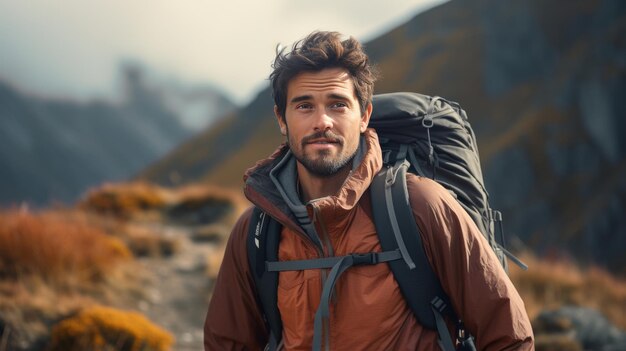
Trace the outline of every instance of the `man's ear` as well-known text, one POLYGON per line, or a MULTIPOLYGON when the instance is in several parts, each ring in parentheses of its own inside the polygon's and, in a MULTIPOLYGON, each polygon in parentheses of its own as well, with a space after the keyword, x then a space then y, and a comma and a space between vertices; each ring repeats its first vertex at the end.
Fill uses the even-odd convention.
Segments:
POLYGON ((363 133, 367 129, 371 115, 373 110, 373 106, 371 102, 369 102, 362 116, 362 119, 360 125, 360 132, 363 133))
POLYGON ((287 129, 286 122, 284 118, 284 116, 281 116, 278 109, 278 106, 275 105, 274 108, 274 113, 277 119, 280 129, 282 135, 286 135, 287 133, 287 129))

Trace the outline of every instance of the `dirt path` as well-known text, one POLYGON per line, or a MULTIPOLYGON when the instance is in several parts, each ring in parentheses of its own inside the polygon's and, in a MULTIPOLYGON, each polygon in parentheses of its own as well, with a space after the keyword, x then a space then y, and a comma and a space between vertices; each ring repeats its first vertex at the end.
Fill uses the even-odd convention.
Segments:
POLYGON ((215 253, 215 244, 207 242, 195 242, 191 240, 191 229, 183 227, 168 227, 159 228, 158 233, 179 240, 180 248, 173 256, 164 258, 142 258, 141 262, 155 277, 147 288, 147 300, 140 301, 138 308, 144 313, 155 323, 161 326, 174 334, 177 340, 172 350, 180 351, 203 351, 203 324, 208 305, 210 288, 212 283, 206 272, 207 256, 215 253))

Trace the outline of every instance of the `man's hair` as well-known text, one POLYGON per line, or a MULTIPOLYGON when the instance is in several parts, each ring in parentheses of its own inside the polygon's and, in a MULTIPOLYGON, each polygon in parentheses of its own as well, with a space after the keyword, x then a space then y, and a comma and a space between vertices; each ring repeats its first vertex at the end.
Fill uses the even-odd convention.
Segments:
POLYGON ((270 75, 270 78, 274 101, 280 116, 284 118, 286 109, 287 89, 289 81, 299 74, 305 72, 317 72, 327 68, 342 68, 347 70, 352 79, 357 99, 359 103, 361 113, 363 114, 368 104, 372 99, 374 85, 377 75, 375 68, 369 63, 369 59, 362 46, 357 40, 352 37, 342 40, 340 33, 336 32, 316 31, 294 44, 291 51, 286 53, 284 48, 276 50, 276 57, 272 65, 273 71, 270 75))

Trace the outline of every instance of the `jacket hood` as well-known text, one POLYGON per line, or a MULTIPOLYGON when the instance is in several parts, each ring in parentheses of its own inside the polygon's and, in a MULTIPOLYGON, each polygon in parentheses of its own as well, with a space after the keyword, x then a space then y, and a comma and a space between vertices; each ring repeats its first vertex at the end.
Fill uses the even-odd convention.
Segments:
MULTIPOLYGON (((244 193, 251 202, 290 229, 301 232, 305 232, 299 223, 297 217, 285 197, 285 189, 281 189, 272 175, 277 167, 284 167, 285 158, 291 156, 288 145, 284 143, 267 158, 258 162, 255 166, 247 170, 244 176, 244 193)), ((382 156, 377 134, 374 129, 367 129, 362 136, 361 151, 362 156, 359 162, 348 176, 339 190, 336 194, 316 200, 316 205, 323 209, 332 208, 335 216, 341 216, 342 212, 347 212, 353 209, 372 182, 373 178, 382 167, 382 156)))

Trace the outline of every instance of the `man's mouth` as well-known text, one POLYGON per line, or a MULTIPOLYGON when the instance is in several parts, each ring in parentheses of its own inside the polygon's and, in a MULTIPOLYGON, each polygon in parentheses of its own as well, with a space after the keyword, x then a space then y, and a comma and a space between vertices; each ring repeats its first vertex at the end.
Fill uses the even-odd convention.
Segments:
POLYGON ((339 140, 333 139, 315 139, 307 142, 307 144, 338 144, 339 142, 339 140))
POLYGON ((343 143, 342 139, 338 136, 333 134, 332 132, 327 131, 325 132, 321 132, 313 134, 303 138, 301 142, 302 147, 305 147, 307 145, 316 145, 321 147, 334 145, 341 146, 343 143))

